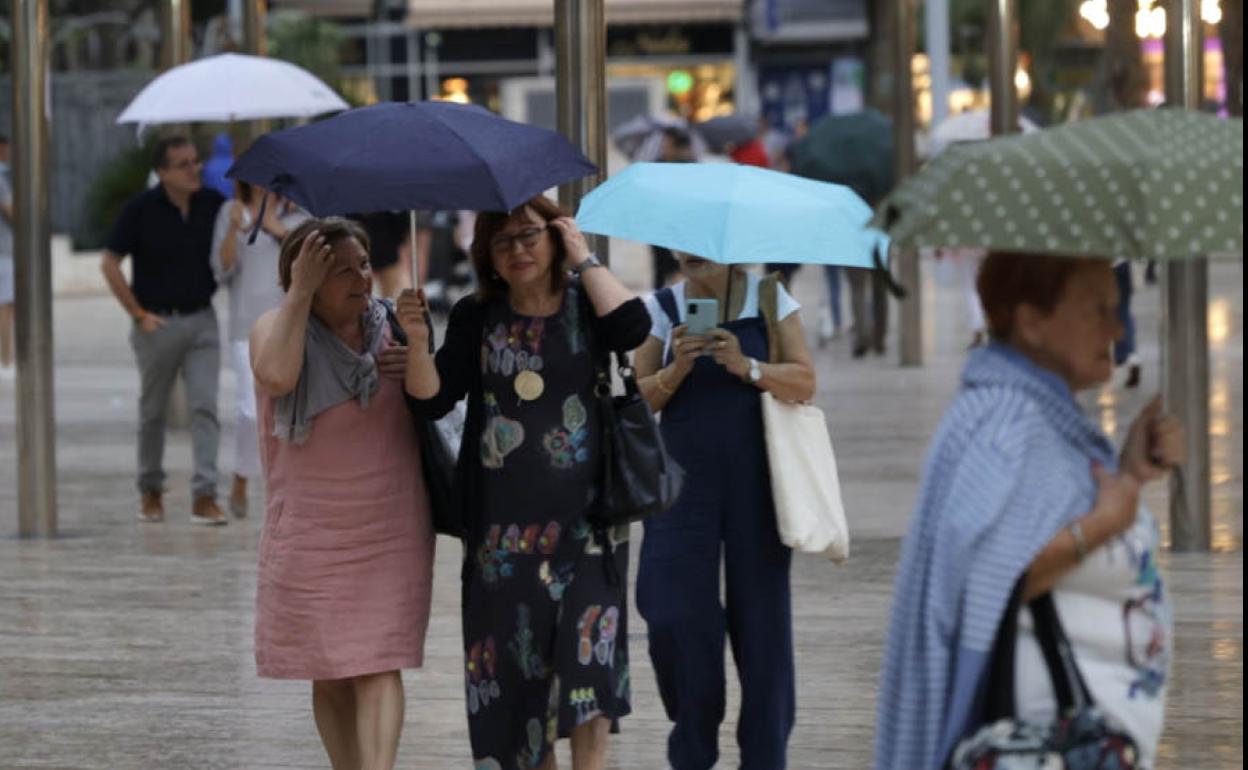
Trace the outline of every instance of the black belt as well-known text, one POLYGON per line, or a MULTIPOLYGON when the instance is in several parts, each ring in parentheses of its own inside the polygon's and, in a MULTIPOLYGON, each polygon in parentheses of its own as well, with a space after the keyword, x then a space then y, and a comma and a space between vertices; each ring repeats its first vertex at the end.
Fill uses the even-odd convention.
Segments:
POLYGON ((197 305, 172 305, 168 306, 152 305, 143 305, 144 309, 148 312, 156 315, 169 317, 186 316, 198 313, 209 308, 210 304, 206 303, 197 305))

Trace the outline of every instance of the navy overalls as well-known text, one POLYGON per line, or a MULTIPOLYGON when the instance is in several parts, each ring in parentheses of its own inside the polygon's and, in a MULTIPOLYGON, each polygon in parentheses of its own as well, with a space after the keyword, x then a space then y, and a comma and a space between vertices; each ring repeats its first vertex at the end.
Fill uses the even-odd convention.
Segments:
MULTIPOLYGON (((646 522, 637 581, 637 607, 648 624, 649 649, 666 712, 675 725, 669 737, 668 758, 674 770, 708 770, 716 764, 718 730, 725 711, 724 641, 728 634, 741 683, 742 703, 737 732, 742 770, 783 770, 787 740, 794 721, 795 693, 789 573, 792 552, 779 541, 771 494, 758 388, 740 380, 708 357, 702 357, 664 408, 661 425, 667 448, 686 473, 684 488, 676 506, 646 522), (721 549, 726 572, 726 607, 720 601, 721 549)), ((722 327, 738 335, 744 355, 768 361, 767 327, 761 318, 733 320, 722 327)), ((670 289, 655 295, 674 326, 681 322, 670 289)))

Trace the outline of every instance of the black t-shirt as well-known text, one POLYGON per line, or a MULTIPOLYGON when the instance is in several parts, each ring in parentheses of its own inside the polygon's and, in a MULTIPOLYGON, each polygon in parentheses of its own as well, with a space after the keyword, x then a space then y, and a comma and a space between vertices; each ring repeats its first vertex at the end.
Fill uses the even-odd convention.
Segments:
POLYGON ((107 249, 120 256, 129 255, 133 261, 131 286, 136 299, 144 309, 190 311, 209 305, 216 288, 210 258, 215 220, 224 199, 218 191, 205 187, 192 195, 187 217, 172 203, 160 184, 139 194, 128 203, 115 225, 107 244, 107 249))

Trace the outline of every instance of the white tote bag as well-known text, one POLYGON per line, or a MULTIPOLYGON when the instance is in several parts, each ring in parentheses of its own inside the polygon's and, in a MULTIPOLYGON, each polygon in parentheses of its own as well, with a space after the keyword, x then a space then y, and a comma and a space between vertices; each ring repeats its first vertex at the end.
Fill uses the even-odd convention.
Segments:
POLYGON ((780 539, 785 545, 803 552, 822 553, 835 562, 844 562, 849 556, 849 533, 842 500, 836 462, 823 411, 812 404, 782 402, 764 391, 761 398, 772 490, 780 539))

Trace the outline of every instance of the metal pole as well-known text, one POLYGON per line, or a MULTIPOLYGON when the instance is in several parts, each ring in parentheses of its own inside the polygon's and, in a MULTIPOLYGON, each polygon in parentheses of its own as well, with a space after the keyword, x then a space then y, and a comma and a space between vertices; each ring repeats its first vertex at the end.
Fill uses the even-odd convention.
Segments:
POLYGON ((191 59, 190 18, 190 0, 164 0, 161 5, 162 43, 162 51, 161 55, 162 69, 166 70, 186 62, 191 59))
POLYGON ((425 32, 424 41, 424 77, 425 99, 432 99, 441 94, 438 54, 438 50, 441 42, 440 34, 435 31, 425 32))
POLYGON ((936 126, 945 120, 949 111, 950 77, 950 27, 949 0, 925 0, 925 40, 928 57, 931 86, 931 126, 936 126))
MULTIPOLYGON (((243 17, 243 31, 244 49, 246 53, 255 56, 267 56, 267 11, 266 0, 244 0, 243 17)), ((269 131, 270 125, 267 120, 255 120, 249 122, 246 132, 249 145, 269 131)))
MULTIPOLYGON (((606 178, 606 110, 605 55, 606 26, 603 0, 555 0, 556 70, 557 123, 559 130, 599 168, 598 174, 563 184, 559 189, 559 202, 566 208, 574 212, 583 196, 606 178)), ((605 263, 608 258, 608 239, 597 235, 587 235, 592 250, 605 263)))
POLYGON ((1014 80, 1017 67, 1018 49, 1017 0, 990 0, 989 37, 990 123, 993 135, 1019 132, 1019 107, 1014 80))
MULTIPOLYGON (((1171 546, 1174 551, 1209 551, 1212 539, 1211 500, 1209 377, 1207 310, 1208 294, 1208 263, 1205 258, 1172 261, 1166 265, 1164 285, 1164 387, 1169 410, 1181 419, 1187 430, 1187 461, 1180 472, 1172 475, 1170 508, 1171 546)), ((1167 5, 1167 29, 1165 39, 1166 100, 1177 108, 1198 110, 1202 94, 1201 64, 1202 50, 1200 8, 1196 0, 1168 0, 1167 5)))
POLYGON ((14 240, 16 293, 15 324, 17 375, 18 532, 21 536, 55 537, 57 530, 55 423, 49 198, 49 122, 48 83, 49 48, 47 0, 13 0, 11 20, 13 104, 19 107, 13 111, 14 240))
MULTIPOLYGON (((894 90, 893 131, 895 176, 898 183, 913 173, 915 165, 915 104, 911 66, 915 44, 915 0, 896 0, 894 39, 894 90)), ((908 291, 907 296, 900 301, 900 362, 902 366, 920 366, 923 362, 922 339, 922 286, 919 254, 914 248, 893 250, 899 266, 899 279, 908 291)))
POLYGON ((267 56, 267 36, 266 32, 267 14, 266 0, 244 0, 244 25, 243 36, 245 53, 256 56, 267 56))

